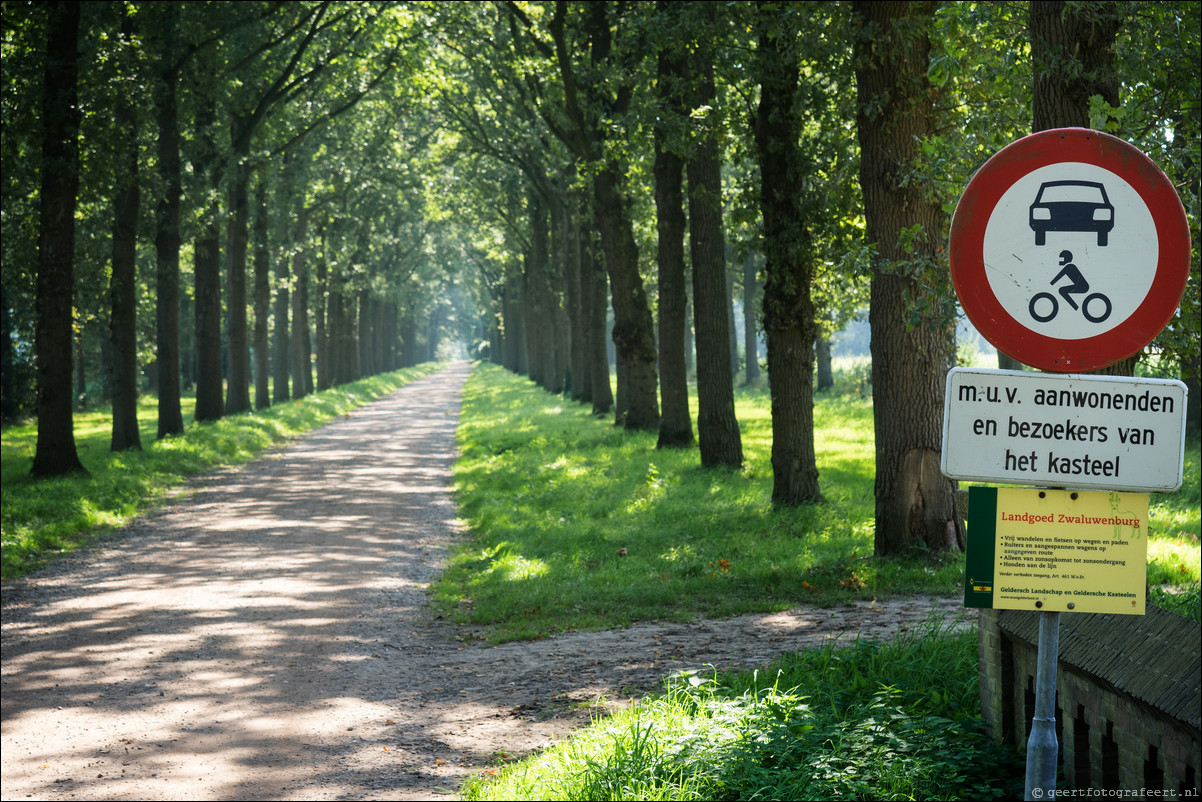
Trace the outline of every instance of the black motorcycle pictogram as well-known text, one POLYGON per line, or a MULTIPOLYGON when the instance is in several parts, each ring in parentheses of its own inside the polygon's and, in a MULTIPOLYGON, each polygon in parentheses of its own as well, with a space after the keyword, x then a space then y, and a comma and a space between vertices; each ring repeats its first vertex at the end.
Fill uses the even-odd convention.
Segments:
MULTIPOLYGON (((1089 284, 1077 265, 1072 263, 1073 255, 1070 251, 1064 250, 1059 254, 1061 270, 1049 283, 1053 286, 1065 279, 1069 282, 1058 288, 1059 295, 1075 310, 1079 310, 1087 320, 1093 323, 1101 323, 1109 317, 1112 311, 1112 304, 1108 297, 1100 293, 1089 293, 1089 284), (1084 295, 1083 301, 1079 304, 1075 296, 1084 295)), ((1041 323, 1046 323, 1055 318, 1059 310, 1059 303, 1055 296, 1048 292, 1040 292, 1033 296, 1029 304, 1029 311, 1032 318, 1041 323)))

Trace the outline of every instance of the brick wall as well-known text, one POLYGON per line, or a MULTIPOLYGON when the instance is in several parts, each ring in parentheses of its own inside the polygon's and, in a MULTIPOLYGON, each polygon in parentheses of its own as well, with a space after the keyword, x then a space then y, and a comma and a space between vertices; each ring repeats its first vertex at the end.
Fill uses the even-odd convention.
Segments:
MULTIPOLYGON (((1065 659, 1065 640, 1073 637, 1061 615, 1061 657, 1057 671, 1056 722, 1064 789, 1152 789, 1175 793, 1178 798, 1197 793, 1200 744, 1197 703, 1201 662, 1189 656, 1202 650, 1197 625, 1185 626, 1171 622, 1191 639, 1183 661, 1178 654, 1132 666, 1129 654, 1113 661, 1115 671, 1087 671, 1065 659), (1141 698, 1140 672, 1156 672, 1159 690, 1171 685, 1172 693, 1162 692, 1153 699, 1170 699, 1163 705, 1141 698)), ((1025 747, 1033 714, 1037 648, 1030 622, 1034 614, 981 609, 978 626, 980 687, 983 714, 997 740, 1025 747)), ((1123 643, 1123 628, 1146 625, 1134 616, 1117 616, 1106 624, 1118 643, 1123 643)), ((1108 647, 1090 642, 1090 649, 1095 653, 1108 647)), ((1179 643, 1181 633, 1174 629, 1168 634, 1179 643)), ((1090 661, 1096 670, 1099 660, 1090 661)))

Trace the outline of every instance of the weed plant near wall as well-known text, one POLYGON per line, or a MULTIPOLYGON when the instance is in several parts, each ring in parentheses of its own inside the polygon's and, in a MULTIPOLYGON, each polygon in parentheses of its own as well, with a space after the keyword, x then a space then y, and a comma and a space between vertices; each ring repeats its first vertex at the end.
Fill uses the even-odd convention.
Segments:
POLYGON ((487 770, 461 789, 465 799, 755 800, 760 799, 1016 799, 1023 793, 1023 758, 991 741, 979 716, 975 632, 946 633, 934 621, 917 634, 885 644, 854 643, 786 655, 767 669, 745 673, 682 672, 667 678, 663 692, 588 728, 542 753, 511 765, 487 770))
MULTIPOLYGON (((648 620, 687 620, 780 610, 800 604, 814 606, 919 594, 953 596, 962 593, 963 556, 916 553, 904 559, 873 559, 873 429, 871 399, 862 399, 844 375, 845 393, 822 394, 815 402, 816 449, 825 503, 784 510, 771 509, 771 403, 766 390, 740 390, 735 399, 746 460, 743 470, 702 470, 696 450, 655 450, 655 432, 632 433, 591 416, 587 408, 538 389, 532 382, 492 365, 482 365, 467 382, 459 434, 461 457, 455 468, 456 495, 472 536, 434 588, 435 600, 445 614, 493 642, 541 637, 569 629, 603 629, 648 620)), ((1196 440, 1187 451, 1186 479, 1181 494, 1153 497, 1149 576, 1152 585, 1169 584, 1174 590, 1199 581, 1199 460, 1196 440)))
POLYGON ((76 443, 82 461, 92 476, 88 478, 73 476, 36 480, 28 475, 36 443, 36 423, 7 427, 2 432, 2 509, 0 513, 0 563, 5 581, 40 566, 48 557, 72 550, 94 536, 130 521, 134 516, 163 501, 190 476, 218 467, 246 462, 273 445, 292 439, 340 414, 344 414, 439 368, 439 363, 426 364, 368 378, 263 410, 226 417, 212 423, 194 424, 190 420, 194 399, 186 399, 187 430, 181 435, 155 441, 157 407, 153 398, 141 398, 138 414, 144 451, 109 452, 111 417, 107 412, 95 411, 76 415, 76 443))

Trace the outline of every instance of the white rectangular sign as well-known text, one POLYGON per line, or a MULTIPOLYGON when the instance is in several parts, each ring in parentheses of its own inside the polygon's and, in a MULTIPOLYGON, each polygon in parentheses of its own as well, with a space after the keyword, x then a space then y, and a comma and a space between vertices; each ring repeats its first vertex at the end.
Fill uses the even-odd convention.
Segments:
POLYGON ((948 478, 1051 487, 1164 492, 1175 492, 1182 484, 1187 390, 1182 381, 964 368, 953 368, 947 375, 941 469, 948 478))

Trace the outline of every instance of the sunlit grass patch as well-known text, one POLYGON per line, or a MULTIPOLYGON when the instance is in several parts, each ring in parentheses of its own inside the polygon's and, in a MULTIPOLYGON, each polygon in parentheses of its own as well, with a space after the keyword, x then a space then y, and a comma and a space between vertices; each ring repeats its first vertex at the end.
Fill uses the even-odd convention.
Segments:
MULTIPOLYGON (((827 606, 855 600, 918 594, 955 596, 963 592, 963 556, 922 554, 886 559, 873 558, 874 512, 874 459, 872 401, 857 395, 822 394, 814 403, 815 439, 824 503, 791 509, 771 508, 771 421, 768 391, 742 388, 735 395, 745 457, 743 470, 702 470, 696 450, 655 449, 655 432, 628 432, 496 366, 483 365, 468 382, 459 433, 461 457, 454 469, 457 498, 473 536, 472 545, 455 559, 434 589, 436 603, 456 620, 473 625, 492 641, 552 634, 561 630, 621 626, 634 621, 690 619, 772 611, 798 605, 827 606), (471 555, 500 544, 539 566, 539 574, 516 581, 505 571, 486 571, 471 555)), ((1198 575, 1197 525, 1198 445, 1187 448, 1186 488, 1178 495, 1152 497, 1149 582, 1187 582, 1198 575)))
POLYGON ((914 592, 954 594, 961 579, 962 557, 871 561, 873 532, 871 404, 858 398, 819 398, 815 413, 826 503, 790 509, 771 508, 771 424, 767 391, 743 390, 736 395, 746 460, 744 470, 702 470, 696 450, 655 449, 655 432, 628 432, 538 389, 530 381, 486 364, 468 381, 459 433, 461 457, 455 468, 456 495, 475 539, 435 586, 435 601, 456 620, 483 627, 494 642, 574 628, 617 626, 640 620, 684 620, 778 610, 803 603, 821 606, 914 592), (500 544, 541 566, 539 575, 517 583, 501 571, 485 571, 477 555, 500 544))
POLYGON ((948 633, 933 622, 911 636, 884 644, 855 643, 788 654, 765 669, 740 673, 686 670, 668 677, 663 691, 573 734, 571 738, 523 761, 488 770, 467 783, 460 793, 467 799, 616 799, 992 799, 1021 794, 1023 769, 1019 756, 991 741, 979 716, 975 632, 948 633))

